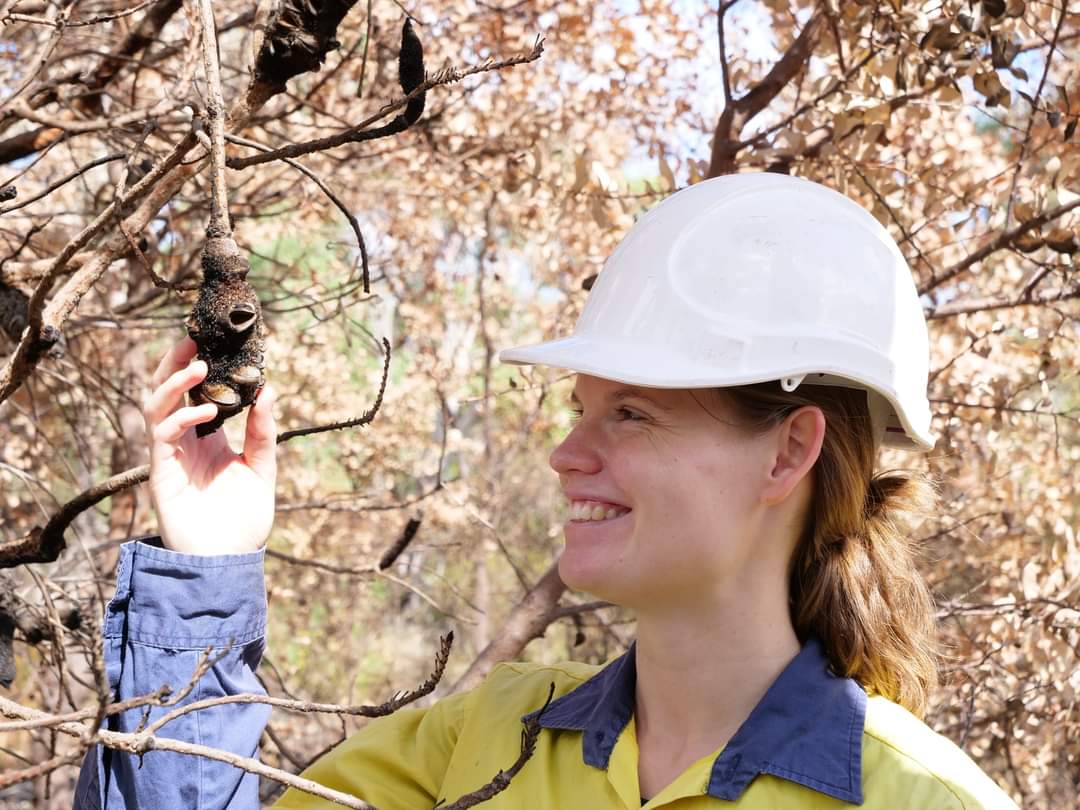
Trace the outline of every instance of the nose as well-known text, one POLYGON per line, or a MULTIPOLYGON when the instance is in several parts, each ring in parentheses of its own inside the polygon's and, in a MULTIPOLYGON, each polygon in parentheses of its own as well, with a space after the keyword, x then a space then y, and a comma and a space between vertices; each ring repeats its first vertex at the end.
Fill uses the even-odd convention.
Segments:
POLYGON ((549 463, 553 470, 561 476, 574 472, 592 474, 600 471, 603 466, 602 458, 598 451, 595 437, 591 436, 585 422, 581 421, 577 424, 560 444, 552 452, 549 458, 549 463))

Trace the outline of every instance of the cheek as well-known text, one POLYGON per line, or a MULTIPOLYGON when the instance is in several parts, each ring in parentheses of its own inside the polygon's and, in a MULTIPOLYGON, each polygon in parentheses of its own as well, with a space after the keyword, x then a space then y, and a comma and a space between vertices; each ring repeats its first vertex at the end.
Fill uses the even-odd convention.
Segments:
POLYGON ((681 459, 681 463, 670 468, 670 474, 659 479, 656 490, 665 494, 656 500, 656 525, 663 527, 691 554, 701 559, 709 558, 728 559, 747 538, 755 505, 755 481, 749 460, 744 455, 728 449, 704 448, 681 459))

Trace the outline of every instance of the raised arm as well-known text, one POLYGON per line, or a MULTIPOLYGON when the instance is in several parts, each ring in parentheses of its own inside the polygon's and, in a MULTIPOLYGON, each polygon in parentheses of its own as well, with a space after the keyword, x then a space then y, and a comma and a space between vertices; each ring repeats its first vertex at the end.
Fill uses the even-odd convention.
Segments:
MULTIPOLYGON (((150 488, 161 536, 124 545, 121 553, 116 595, 107 608, 104 627, 106 672, 114 701, 150 694, 166 684, 176 691, 191 683, 209 646, 213 662, 180 704, 238 693, 262 691, 254 674, 263 649, 266 617, 262 548, 273 522, 276 430, 272 413, 273 393, 265 388, 248 415, 243 453, 233 452, 222 430, 198 439, 194 426, 214 419, 216 405, 184 406, 185 393, 206 376, 206 363, 194 361, 195 343, 186 337, 166 355, 153 376, 154 389, 143 405, 150 446, 150 488)), ((258 809, 257 779, 228 764, 171 752, 153 751, 140 757, 99 748, 90 751, 80 775, 75 808, 199 808, 258 809)), ((264 704, 231 704, 183 714, 154 733, 253 758, 270 709, 264 704)), ((107 718, 107 727, 115 731, 134 732, 175 710, 176 706, 152 710, 146 718, 141 708, 107 718)))

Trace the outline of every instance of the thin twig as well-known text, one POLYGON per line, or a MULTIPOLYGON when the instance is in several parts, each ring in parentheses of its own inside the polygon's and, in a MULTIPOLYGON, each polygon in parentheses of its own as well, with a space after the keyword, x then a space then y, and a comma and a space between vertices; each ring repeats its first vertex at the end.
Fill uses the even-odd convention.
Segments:
MULTIPOLYGON (((72 20, 66 22, 65 27, 71 28, 96 25, 133 15, 152 4, 155 0, 143 0, 145 1, 131 8, 111 13, 97 15, 86 19, 72 20)), ((55 27, 57 23, 53 20, 14 12, 10 12, 0 19, 0 24, 5 25, 11 22, 23 22, 31 24, 55 27)))
POLYGON ((265 153, 238 158, 230 158, 226 164, 232 169, 242 169, 279 159, 297 157, 317 151, 323 151, 348 143, 355 143, 382 137, 382 130, 368 130, 372 125, 435 87, 452 84, 472 75, 499 70, 534 61, 540 58, 543 52, 543 38, 538 36, 531 51, 517 54, 501 60, 492 60, 464 69, 448 67, 431 76, 408 94, 386 105, 374 114, 353 127, 331 136, 293 144, 265 153))
MULTIPOLYGON (((141 756, 154 751, 167 751, 226 763, 249 773, 253 773, 327 800, 358 810, 378 810, 371 805, 357 798, 279 769, 268 766, 253 758, 240 756, 212 747, 174 739, 157 737, 143 732, 128 733, 99 730, 88 739, 85 738, 86 726, 79 723, 61 722, 51 726, 52 730, 80 739, 84 751, 89 745, 99 744, 112 749, 141 756)), ((0 695, 0 714, 19 719, 36 719, 50 717, 47 713, 25 707, 0 695)))
POLYGON ((372 31, 372 10, 373 0, 367 0, 366 16, 365 23, 365 37, 359 75, 357 84, 356 97, 360 98, 362 97, 370 43, 372 31))
POLYGON ((252 693, 230 695, 196 701, 177 708, 165 714, 146 727, 145 733, 155 734, 174 720, 189 713, 228 704, 262 704, 302 713, 328 713, 340 715, 374 718, 387 716, 433 692, 443 677, 455 636, 451 632, 441 638, 432 673, 420 686, 413 690, 396 694, 382 704, 366 705, 329 704, 275 697, 252 693))
POLYGON ((206 114, 210 138, 211 210, 207 233, 209 238, 222 238, 231 236, 232 230, 229 222, 227 185, 225 167, 225 110, 218 59, 216 28, 213 11, 212 0, 198 0, 198 10, 202 33, 203 65, 207 83, 207 95, 206 114))
POLYGON ((1024 136, 1020 143, 1020 147, 1011 182, 1007 201, 1005 221, 1004 225, 1007 229, 1012 216, 1014 200, 1018 179, 1025 159, 1033 125, 1037 113, 1036 104, 1040 98, 1049 74, 1054 56, 1068 10, 1067 0, 1063 0, 1059 15, 1059 19, 1055 27, 1043 71, 1033 99, 1032 109, 1027 122, 1024 136))
POLYGON ((923 295, 968 270, 997 251, 1009 246, 1021 236, 1061 217, 1080 206, 1080 198, 1048 210, 1017 225, 1014 229, 1001 231, 997 236, 982 247, 930 279, 918 288, 919 295, 923 295))
POLYGON ((387 384, 391 357, 391 348, 388 340, 383 338, 382 343, 384 350, 384 363, 382 377, 377 395, 373 405, 358 418, 322 425, 292 430, 278 434, 276 442, 280 444, 297 437, 317 434, 323 432, 364 426, 372 422, 380 409, 387 384))
POLYGON ((67 183, 88 171, 98 166, 127 157, 124 153, 113 153, 102 157, 96 158, 84 164, 78 168, 50 184, 42 191, 36 195, 25 199, 16 204, 5 207, 0 207, 0 215, 25 207, 47 196, 67 183))
POLYGON ((505 771, 500 770, 488 784, 477 790, 464 795, 450 805, 436 804, 437 810, 465 810, 490 799, 505 790, 535 752, 536 744, 542 729, 541 719, 554 697, 555 685, 551 683, 546 701, 541 709, 523 722, 520 754, 516 761, 505 771))
MULTIPOLYGON (((357 240, 361 258, 363 285, 364 293, 370 293, 370 284, 369 261, 365 241, 361 232, 358 220, 345 204, 315 172, 297 161, 290 158, 281 158, 286 164, 301 172, 315 183, 341 212, 345 217, 357 240)), ((225 136, 227 140, 266 152, 274 151, 269 147, 246 138, 230 134, 225 136)))

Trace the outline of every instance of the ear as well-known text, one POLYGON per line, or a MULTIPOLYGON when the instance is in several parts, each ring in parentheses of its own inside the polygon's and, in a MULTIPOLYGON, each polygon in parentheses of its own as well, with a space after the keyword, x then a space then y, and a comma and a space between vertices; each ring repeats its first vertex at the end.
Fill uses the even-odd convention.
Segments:
POLYGON ((805 406, 790 414, 774 432, 775 441, 772 446, 773 456, 773 465, 761 494, 761 502, 768 505, 778 504, 785 500, 807 476, 819 457, 825 433, 826 421, 822 411, 817 406, 805 406))

